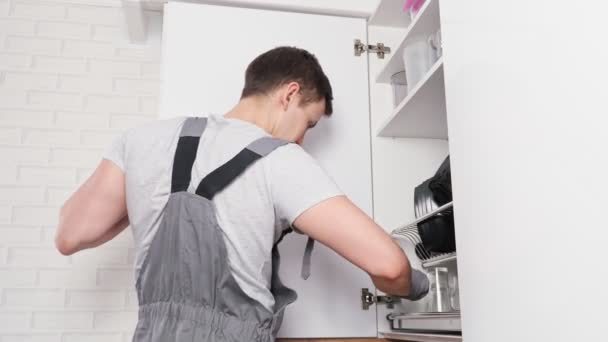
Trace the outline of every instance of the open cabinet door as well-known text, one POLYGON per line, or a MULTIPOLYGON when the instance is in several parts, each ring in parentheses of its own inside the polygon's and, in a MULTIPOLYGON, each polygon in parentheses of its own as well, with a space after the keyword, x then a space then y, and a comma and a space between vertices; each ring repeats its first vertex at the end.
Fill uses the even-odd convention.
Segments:
POLYGON ((605 2, 585 2, 583 6, 569 6, 564 2, 528 1, 517 6, 511 1, 441 1, 441 19, 445 56, 445 84, 452 165, 463 332, 463 339, 468 342, 547 341, 555 342, 584 341, 606 341, 606 309, 608 305, 606 251, 608 240, 606 218, 608 183, 608 158, 606 136, 608 105, 606 98, 608 47, 605 36, 608 31, 605 2))
MULTIPOLYGON (((368 214, 372 215, 371 170, 367 56, 354 57, 353 42, 356 37, 366 42, 366 21, 362 19, 174 2, 170 2, 165 7, 163 35, 161 118, 185 115, 203 116, 212 113, 223 114, 237 103, 242 89, 246 66, 258 55, 267 50, 282 45, 297 46, 316 54, 334 88, 334 113, 331 118, 321 120, 320 124, 307 135, 304 148, 315 157, 349 197, 368 214)), ((282 265, 281 275, 286 284, 298 292, 299 300, 287 309, 280 337, 366 337, 377 336, 375 307, 367 311, 361 309, 361 288, 374 289, 368 275, 323 246, 318 245, 313 255, 312 276, 305 282, 300 277, 300 268, 306 240, 304 236, 290 234, 281 245, 282 265)))

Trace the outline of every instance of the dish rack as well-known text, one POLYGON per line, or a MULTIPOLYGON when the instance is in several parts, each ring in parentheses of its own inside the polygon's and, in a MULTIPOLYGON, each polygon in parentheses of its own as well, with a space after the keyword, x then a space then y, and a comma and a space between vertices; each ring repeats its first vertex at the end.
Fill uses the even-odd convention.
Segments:
POLYGON ((390 234, 395 238, 405 240, 411 243, 415 246, 416 255, 420 258, 423 267, 432 267, 449 261, 456 260, 456 252, 446 253, 434 253, 427 250, 423 245, 419 234, 417 225, 422 222, 441 213, 449 213, 453 211, 453 202, 450 202, 418 218, 412 222, 394 229, 390 234))

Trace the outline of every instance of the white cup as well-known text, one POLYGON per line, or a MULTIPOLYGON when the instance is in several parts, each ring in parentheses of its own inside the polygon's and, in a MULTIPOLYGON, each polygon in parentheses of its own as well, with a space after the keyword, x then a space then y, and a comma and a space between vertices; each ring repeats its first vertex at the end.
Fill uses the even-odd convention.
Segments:
POLYGON ((432 65, 433 59, 430 50, 427 36, 417 36, 409 40, 404 47, 403 56, 403 61, 406 74, 407 84, 409 93, 415 87, 432 65))

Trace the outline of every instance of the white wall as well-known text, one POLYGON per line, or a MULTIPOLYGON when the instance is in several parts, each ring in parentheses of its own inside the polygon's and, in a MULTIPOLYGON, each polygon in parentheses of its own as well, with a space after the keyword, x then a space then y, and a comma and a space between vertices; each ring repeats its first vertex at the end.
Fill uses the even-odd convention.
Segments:
POLYGON ((156 117, 159 84, 160 18, 158 13, 152 16, 148 44, 129 45, 122 12, 112 1, 98 0, 0 0, 0 342, 52 341, 57 342, 86 341, 129 342, 135 325, 137 299, 133 290, 132 241, 128 229, 115 240, 95 250, 82 252, 70 257, 61 256, 52 246, 59 207, 70 193, 87 177, 99 160, 101 151, 117 132, 156 117))

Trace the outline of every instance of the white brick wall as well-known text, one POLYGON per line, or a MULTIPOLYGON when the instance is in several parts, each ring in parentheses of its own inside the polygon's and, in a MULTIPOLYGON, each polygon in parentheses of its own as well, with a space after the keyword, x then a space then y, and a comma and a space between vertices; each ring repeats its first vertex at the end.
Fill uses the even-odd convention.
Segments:
MULTIPOLYGON (((62 256, 55 250, 53 241, 60 205, 92 171, 99 161, 101 152, 120 131, 157 117, 160 59, 160 28, 152 27, 148 43, 141 45, 130 45, 119 1, 101 0, 0 0, 0 342, 126 342, 131 340, 137 315, 137 297, 134 291, 133 256, 133 243, 128 230, 109 243, 94 250, 86 250, 69 257, 62 256)), ((162 25, 158 13, 147 13, 153 18, 151 25, 162 25)))

